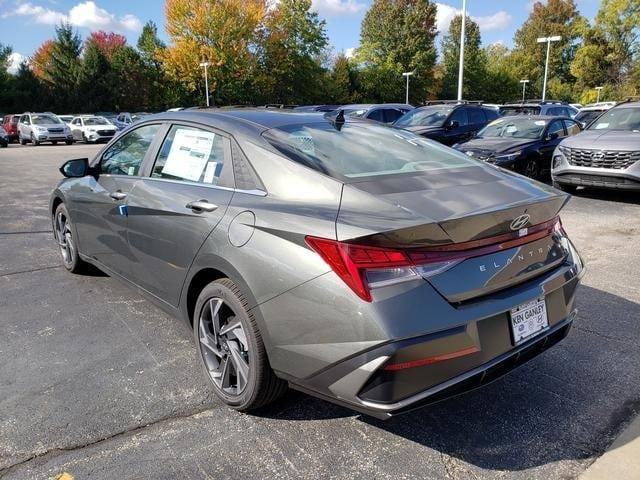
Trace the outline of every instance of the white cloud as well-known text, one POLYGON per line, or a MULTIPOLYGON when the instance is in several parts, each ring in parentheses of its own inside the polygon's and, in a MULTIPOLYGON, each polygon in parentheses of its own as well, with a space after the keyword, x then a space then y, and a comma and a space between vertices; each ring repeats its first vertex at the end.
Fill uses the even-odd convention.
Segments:
POLYGON ((27 57, 19 53, 15 52, 9 56, 8 60, 8 64, 7 71, 12 74, 16 74, 20 66, 23 62, 27 60, 27 57))
POLYGON ((352 48, 347 48, 344 53, 345 53, 345 57, 351 59, 349 58, 353 58, 355 54, 356 47, 350 47, 352 48))
POLYGON ((50 25, 56 25, 62 22, 67 22, 77 27, 82 27, 94 30, 98 29, 118 31, 139 31, 142 27, 142 23, 138 18, 133 15, 129 14, 119 17, 101 8, 93 1, 85 1, 77 4, 71 8, 67 14, 27 2, 19 4, 16 9, 4 14, 3 17, 16 16, 22 16, 31 18, 36 23, 50 25))
POLYGON ((357 0, 312 0, 312 8, 320 14, 324 16, 353 15, 359 13, 367 8, 367 4, 357 0))
MULTIPOLYGON (((483 32, 494 30, 503 30, 511 24, 512 16, 505 11, 499 11, 494 14, 486 16, 471 16, 472 20, 475 21, 483 32)), ((438 32, 443 33, 448 32, 449 26, 454 17, 462 14, 462 10, 443 3, 436 3, 437 8, 436 25, 438 32)))

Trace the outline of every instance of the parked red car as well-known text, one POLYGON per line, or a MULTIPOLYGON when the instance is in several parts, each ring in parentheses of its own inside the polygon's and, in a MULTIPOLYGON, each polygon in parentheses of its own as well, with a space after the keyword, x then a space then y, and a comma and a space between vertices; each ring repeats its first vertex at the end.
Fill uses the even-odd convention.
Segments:
POLYGON ((3 118, 2 126, 6 132, 10 142, 18 140, 18 123, 20 116, 19 114, 12 114, 6 115, 3 118))

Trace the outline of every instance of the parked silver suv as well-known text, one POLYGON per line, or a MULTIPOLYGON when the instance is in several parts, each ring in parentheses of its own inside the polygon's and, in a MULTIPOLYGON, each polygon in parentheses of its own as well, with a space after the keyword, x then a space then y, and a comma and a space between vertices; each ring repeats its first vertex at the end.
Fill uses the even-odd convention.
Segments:
POLYGON ((73 144, 73 137, 71 131, 68 126, 55 115, 51 113, 25 113, 21 115, 18 125, 18 135, 20 144, 25 145, 28 141, 34 145, 38 145, 43 142, 50 142, 55 145, 59 141, 63 141, 68 145, 73 144))
POLYGON ((640 102, 625 102, 609 110, 594 121, 580 134, 567 138, 559 144, 554 153, 552 164, 552 177, 554 186, 565 191, 574 191, 579 186, 600 187, 640 191, 640 102))

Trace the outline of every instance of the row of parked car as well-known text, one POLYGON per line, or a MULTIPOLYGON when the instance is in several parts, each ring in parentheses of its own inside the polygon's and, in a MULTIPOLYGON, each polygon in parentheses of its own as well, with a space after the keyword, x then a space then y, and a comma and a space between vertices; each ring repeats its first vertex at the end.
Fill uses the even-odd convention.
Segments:
POLYGON ((29 143, 36 145, 45 142, 49 142, 55 145, 60 142, 69 145, 76 141, 83 141, 87 143, 95 143, 103 141, 109 141, 117 132, 126 128, 146 115, 147 113, 132 113, 125 112, 118 114, 106 112, 87 115, 57 115, 50 112, 39 113, 31 112, 26 113, 5 115, 0 128, 0 146, 5 147, 11 142, 16 141, 23 145, 29 143))

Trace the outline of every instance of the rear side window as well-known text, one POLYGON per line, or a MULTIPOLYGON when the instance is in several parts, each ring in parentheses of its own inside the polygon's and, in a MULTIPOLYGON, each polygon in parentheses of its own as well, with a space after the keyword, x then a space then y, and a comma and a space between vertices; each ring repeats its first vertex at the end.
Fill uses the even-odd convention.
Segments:
POLYGON ((233 178, 233 168, 231 160, 230 142, 228 138, 210 131, 181 125, 173 125, 164 141, 154 165, 151 176, 157 178, 196 182, 216 186, 234 187, 233 178))
POLYGON ((104 174, 134 176, 138 175, 141 164, 159 129, 159 125, 146 125, 130 132, 122 137, 109 147, 107 151, 103 154, 100 164, 100 172, 104 174))

